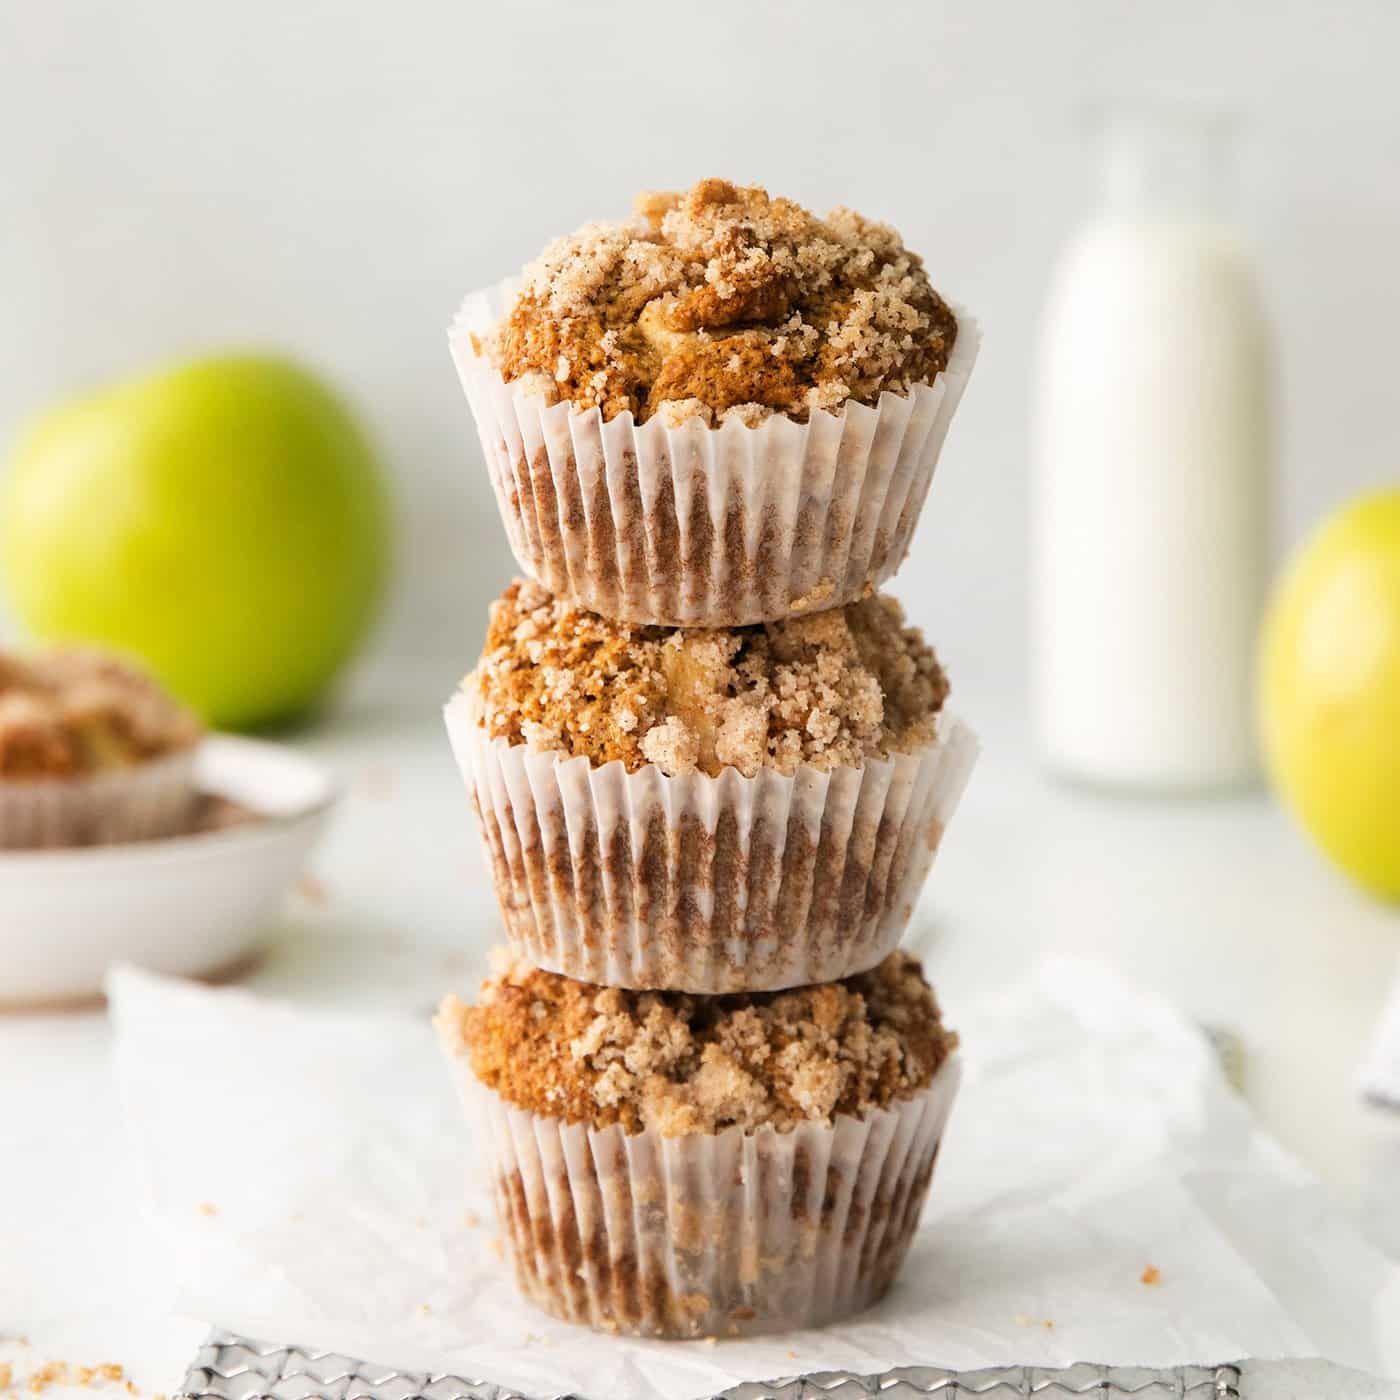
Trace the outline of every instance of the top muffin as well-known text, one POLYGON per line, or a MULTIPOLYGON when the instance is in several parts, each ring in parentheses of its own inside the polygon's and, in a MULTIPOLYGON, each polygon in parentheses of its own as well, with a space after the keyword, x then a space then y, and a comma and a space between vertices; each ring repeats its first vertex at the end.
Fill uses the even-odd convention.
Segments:
POLYGON ((552 243, 525 269, 516 302, 486 336, 472 340, 510 382, 520 380, 551 403, 566 400, 584 409, 599 407, 605 420, 629 410, 639 423, 656 415, 672 427, 692 418, 715 425, 735 418, 751 426, 778 412, 804 422, 812 409, 837 409, 849 401, 873 404, 885 390, 901 395, 945 369, 959 332, 956 317, 931 286, 920 258, 906 249, 896 231, 844 208, 820 219, 794 202, 710 178, 685 191, 641 194, 629 222, 593 222, 552 243))
POLYGON ((83 648, 65 648, 23 656, 0 651, 0 781, 83 777, 130 767, 192 746, 202 736, 199 722, 140 670, 107 654, 83 648))

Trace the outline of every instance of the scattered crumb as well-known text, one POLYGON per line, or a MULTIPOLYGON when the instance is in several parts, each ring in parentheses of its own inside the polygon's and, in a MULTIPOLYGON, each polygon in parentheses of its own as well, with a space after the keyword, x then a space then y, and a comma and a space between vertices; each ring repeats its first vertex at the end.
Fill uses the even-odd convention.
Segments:
POLYGON ((1054 1320, 1037 1318, 1026 1314, 1018 1314, 1012 1319, 1017 1326, 1028 1328, 1040 1327, 1046 1329, 1053 1329, 1055 1325, 1054 1320))
POLYGON ((504 1260, 505 1256, 505 1247, 503 1241, 499 1235, 493 1235, 487 1242, 487 1246, 497 1259, 504 1260))
POLYGON ((1161 1283, 1161 1274, 1159 1269, 1155 1265, 1149 1264, 1144 1270, 1140 1278, 1141 1284, 1148 1286, 1154 1286, 1161 1283))
POLYGON ((0 1389, 7 1389, 11 1386, 13 1379, 13 1369, 11 1364, 7 1362, 0 1362, 0 1389))
POLYGON ((329 901, 329 892, 327 887, 317 876, 307 871, 302 873, 297 882, 296 887, 297 891, 305 901, 318 907, 324 907, 329 901))
POLYGON ((214 1203, 209 1201, 203 1201, 198 1206, 198 1212, 201 1216, 210 1217, 217 1215, 218 1209, 214 1203))
MULTIPOLYGON (((62 1361, 51 1360, 41 1364, 28 1375, 24 1383, 29 1394, 41 1394, 51 1386, 64 1385, 88 1387, 109 1382, 118 1383, 124 1380, 124 1367, 115 1363, 102 1363, 96 1366, 75 1365, 62 1361)), ((5 1380, 0 1383, 7 1384, 13 1379, 12 1368, 7 1364, 4 1369, 5 1380)), ((127 1382, 128 1393, 134 1393, 134 1388, 127 1382)), ((23 1345, 28 1346, 27 1339, 21 1339, 23 1345)))
POLYGON ((364 770, 360 777, 360 787, 367 798, 373 801, 387 800, 394 795, 397 785, 396 775, 392 769, 382 765, 372 765, 364 770))
POLYGON ((68 1383, 70 1369, 66 1363, 55 1361, 50 1361, 42 1364, 30 1373, 25 1385, 31 1394, 40 1394, 51 1385, 68 1383))
POLYGON ((826 771, 917 749, 931 740, 950 687, 936 656, 893 598, 878 595, 829 611, 758 625, 716 630, 634 626, 609 620, 518 579, 492 604, 486 644, 477 667, 463 682, 489 735, 589 759, 598 765, 619 759, 631 773, 653 763, 669 777, 699 771, 717 777, 729 766, 748 777, 767 767, 789 775, 806 763, 826 771))
MULTIPOLYGON (((830 598, 835 591, 835 581, 829 577, 823 577, 808 593, 794 597, 789 602, 789 610, 794 613, 802 613, 817 610, 820 604, 830 598)), ((865 596, 870 596, 873 590, 867 589, 865 596)))
POLYGON ((703 1339, 705 1344, 710 1347, 715 1347, 718 1343, 718 1338, 714 1336, 708 1336, 703 1339))
POLYGON ((418 1314, 425 1317, 431 1313, 430 1303, 423 1302, 418 1305, 418 1314))
POLYGON ((468 1228, 474 1229, 479 1227, 481 1223, 481 1218, 477 1212, 468 1210, 464 1215, 463 1220, 464 1225, 468 1228))
POLYGON ((786 1355, 788 1360, 796 1360, 798 1356, 795 1350, 789 1350, 786 1355))

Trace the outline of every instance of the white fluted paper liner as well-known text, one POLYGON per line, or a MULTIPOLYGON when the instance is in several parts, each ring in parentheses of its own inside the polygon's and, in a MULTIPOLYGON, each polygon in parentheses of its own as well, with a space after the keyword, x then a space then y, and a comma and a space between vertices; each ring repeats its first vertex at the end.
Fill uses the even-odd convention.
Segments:
POLYGON ((525 1297, 555 1316, 610 1332, 661 1337, 733 1336, 818 1326, 861 1310, 885 1295, 902 1263, 920 1215, 962 1071, 956 1054, 947 1059, 924 1090, 889 1107, 779 1132, 772 1127, 666 1137, 651 1128, 630 1136, 619 1126, 595 1129, 515 1108, 476 1081, 465 1055, 448 1053, 464 1104, 476 1115, 493 1170, 498 1221, 525 1297))
POLYGON ((196 746, 128 768, 85 777, 0 781, 0 849, 33 849, 109 844, 148 840, 177 834, 187 827, 196 798, 195 773, 196 746))
POLYGON ((668 429, 657 417, 637 426, 630 411, 603 423, 599 409, 583 411, 566 402, 550 406, 519 381, 509 384, 471 342, 499 319, 514 291, 511 282, 468 296, 448 333, 452 354, 472 410, 511 548, 522 569, 543 586, 607 617, 638 624, 727 628, 840 606, 862 597, 894 574, 907 552, 951 420, 971 372, 980 342, 977 324, 956 307, 958 334, 949 364, 932 384, 917 386, 906 396, 885 392, 874 407, 850 402, 837 412, 812 411, 806 424, 776 414, 754 429, 734 422, 712 430, 696 419, 668 429))
POLYGON ((976 759, 979 746, 971 730, 954 716, 940 716, 936 740, 916 752, 827 772, 806 765, 791 777, 768 769, 749 779, 736 771, 668 777, 652 764, 630 774, 620 761, 603 765, 487 736, 471 693, 459 692, 444 712, 454 752, 474 801, 507 933, 512 943, 538 967, 601 985, 717 993, 770 990, 845 977, 872 967, 897 945, 976 759))

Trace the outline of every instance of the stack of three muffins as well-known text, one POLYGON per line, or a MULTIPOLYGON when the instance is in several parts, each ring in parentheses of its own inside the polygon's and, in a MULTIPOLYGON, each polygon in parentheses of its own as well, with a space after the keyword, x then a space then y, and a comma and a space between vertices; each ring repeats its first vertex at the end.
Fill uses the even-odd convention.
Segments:
POLYGON ((494 604, 484 656, 447 709, 448 729, 478 816, 511 948, 472 1008, 449 997, 437 1018, 442 1040, 491 1151, 500 1223, 524 1294, 555 1315, 609 1331, 659 1336, 717 1336, 817 1325, 870 1304, 888 1289, 912 1238, 958 1079, 955 1045, 916 961, 895 950, 977 753, 974 738, 944 711, 948 685, 935 657, 893 602, 873 592, 901 563, 976 351, 976 327, 946 306, 894 232, 843 209, 821 221, 790 202, 709 179, 683 195, 644 195, 629 222, 590 225, 551 245, 516 285, 467 301, 451 337, 514 553, 527 574, 494 604))

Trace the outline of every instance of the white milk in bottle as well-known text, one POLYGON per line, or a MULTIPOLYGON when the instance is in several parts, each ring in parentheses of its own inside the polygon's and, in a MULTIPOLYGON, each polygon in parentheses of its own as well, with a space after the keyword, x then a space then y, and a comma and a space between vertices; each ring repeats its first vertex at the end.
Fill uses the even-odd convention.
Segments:
POLYGON ((1104 205, 1064 251, 1052 284, 1039 350, 1032 588, 1040 733, 1045 759, 1058 773, 1093 783, 1166 791, 1216 790, 1250 781, 1256 770, 1252 715, 1252 658, 1268 563, 1270 438, 1268 342, 1247 253, 1217 213, 1226 135, 1219 122, 1196 112, 1113 112, 1105 124, 1104 205))

